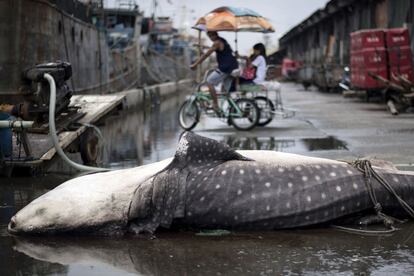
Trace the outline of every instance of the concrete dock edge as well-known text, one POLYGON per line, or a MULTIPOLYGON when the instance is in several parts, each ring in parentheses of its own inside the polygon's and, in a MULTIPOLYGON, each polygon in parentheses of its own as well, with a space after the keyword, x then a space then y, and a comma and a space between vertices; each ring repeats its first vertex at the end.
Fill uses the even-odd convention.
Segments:
POLYGON ((186 79, 176 82, 169 82, 150 86, 140 89, 133 89, 125 91, 120 92, 117 94, 125 95, 124 108, 131 108, 142 104, 148 101, 158 104, 163 100, 173 96, 177 95, 177 93, 183 93, 189 89, 193 83, 193 79, 186 79))

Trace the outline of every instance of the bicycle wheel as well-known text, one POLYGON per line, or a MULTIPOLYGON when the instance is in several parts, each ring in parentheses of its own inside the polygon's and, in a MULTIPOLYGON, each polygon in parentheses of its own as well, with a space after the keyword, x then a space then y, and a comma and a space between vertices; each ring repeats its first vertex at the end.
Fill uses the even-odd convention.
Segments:
POLYGON ((236 129, 245 131, 253 129, 257 123, 260 117, 260 111, 259 109, 253 100, 242 98, 235 100, 235 103, 238 107, 239 111, 231 104, 230 110, 229 119, 231 123, 236 129))
POLYGON ((195 102, 194 101, 186 100, 179 109, 178 116, 179 123, 182 128, 186 130, 190 130, 194 128, 197 124, 199 122, 200 116, 200 112, 199 108, 195 102))
POLYGON ((259 120, 257 124, 259 126, 264 126, 268 124, 273 120, 275 109, 273 102, 268 98, 264 96, 258 96, 254 98, 254 100, 260 111, 260 116, 259 120))

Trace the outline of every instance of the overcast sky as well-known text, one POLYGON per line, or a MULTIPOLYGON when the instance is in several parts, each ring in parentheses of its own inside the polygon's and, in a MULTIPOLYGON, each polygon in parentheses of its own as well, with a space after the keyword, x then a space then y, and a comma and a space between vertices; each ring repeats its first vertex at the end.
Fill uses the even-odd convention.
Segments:
MULTIPOLYGON (((323 8, 328 0, 224 0, 158 0, 158 7, 156 11, 156 16, 169 16, 174 18, 174 26, 178 28, 182 27, 189 31, 188 33, 196 35, 197 31, 191 29, 192 24, 199 18, 215 8, 222 6, 230 6, 250 8, 270 20, 276 31, 270 38, 273 45, 276 45, 276 42, 283 34, 306 18, 319 8, 323 8)), ((239 44, 238 48, 241 53, 247 54, 252 45, 258 42, 263 42, 263 34, 245 33, 239 33, 239 44)), ((152 0, 135 0, 146 17, 152 14, 152 0)), ((223 33, 222 36, 226 38, 234 46, 234 34, 228 33, 223 33)), ((105 0, 107 4, 112 6, 120 1, 118 0, 105 0)))

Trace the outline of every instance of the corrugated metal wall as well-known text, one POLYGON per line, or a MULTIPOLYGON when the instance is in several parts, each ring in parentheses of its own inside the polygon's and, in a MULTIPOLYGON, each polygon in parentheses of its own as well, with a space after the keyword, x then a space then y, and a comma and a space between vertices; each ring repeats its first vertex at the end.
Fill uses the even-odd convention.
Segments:
MULTIPOLYGON (((413 22, 414 12, 414 0, 331 0, 326 6, 323 12, 319 11, 315 12, 310 18, 300 24, 302 28, 294 28, 283 37, 280 42, 281 47, 286 49, 287 53, 290 58, 296 59, 308 64, 323 63, 329 60, 340 65, 344 65, 349 64, 350 52, 350 33, 356 30, 374 28, 381 28, 408 27, 411 32, 411 37, 414 37, 414 26, 413 22)), ((412 49, 414 50, 414 39, 411 40, 412 49)))

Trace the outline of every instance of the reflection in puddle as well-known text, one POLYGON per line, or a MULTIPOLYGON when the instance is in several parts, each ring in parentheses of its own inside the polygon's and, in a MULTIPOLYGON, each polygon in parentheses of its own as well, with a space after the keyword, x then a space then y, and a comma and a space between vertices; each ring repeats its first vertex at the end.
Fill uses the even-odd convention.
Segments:
POLYGON ((18 237, 14 238, 14 247, 19 261, 14 269, 3 271, 14 275, 55 274, 78 270, 76 275, 233 275, 284 275, 288 274, 299 275, 369 275, 373 274, 394 275, 408 275, 413 271, 412 258, 414 242, 412 238, 413 224, 409 223, 403 226, 398 234, 382 239, 375 237, 352 235, 330 229, 316 229, 254 233, 236 233, 223 237, 198 237, 191 233, 159 233, 156 240, 122 238, 118 239, 87 238, 83 237, 75 238, 50 237, 45 239, 18 237), (43 268, 42 273, 38 271, 43 268))
POLYGON ((332 136, 321 138, 290 139, 276 139, 273 137, 246 137, 224 136, 222 142, 227 144, 231 147, 236 149, 249 150, 261 150, 286 151, 313 151, 336 150, 348 150, 346 143, 332 136))

